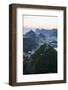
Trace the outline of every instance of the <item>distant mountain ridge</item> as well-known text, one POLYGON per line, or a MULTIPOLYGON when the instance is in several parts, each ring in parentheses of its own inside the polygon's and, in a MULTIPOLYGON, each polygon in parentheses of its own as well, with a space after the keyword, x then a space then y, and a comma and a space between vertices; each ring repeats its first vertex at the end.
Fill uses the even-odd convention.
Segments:
POLYGON ((57 47, 57 29, 53 29, 49 30, 48 28, 48 30, 44 29, 39 29, 37 28, 36 30, 32 30, 32 28, 30 31, 23 35, 23 40, 24 52, 26 49, 26 51, 30 50, 31 52, 31 50, 36 48, 44 44, 44 43, 51 44, 51 46, 56 47, 57 47))
POLYGON ((25 36, 26 34, 26 36, 30 35, 30 36, 34 34, 35 33, 37 35, 42 34, 47 36, 48 34, 48 36, 51 35, 58 37, 57 36, 57 29, 42 29, 44 28, 40 29, 38 28, 34 30, 35 29, 32 30, 31 28, 28 33, 27 31, 24 35, 25 36))

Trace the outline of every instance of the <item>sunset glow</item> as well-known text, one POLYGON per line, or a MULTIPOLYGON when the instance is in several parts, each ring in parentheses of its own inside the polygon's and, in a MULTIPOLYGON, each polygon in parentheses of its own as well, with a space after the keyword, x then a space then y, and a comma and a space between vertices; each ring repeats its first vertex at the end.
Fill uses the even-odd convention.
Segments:
MULTIPOLYGON (((30 28, 31 29, 34 28, 41 28, 50 29, 57 28, 57 17, 55 16, 34 16, 28 15, 24 15, 23 20, 24 18, 24 28, 30 28)), ((25 32, 29 31, 29 29, 27 29, 26 29, 27 31, 23 31, 25 32)))

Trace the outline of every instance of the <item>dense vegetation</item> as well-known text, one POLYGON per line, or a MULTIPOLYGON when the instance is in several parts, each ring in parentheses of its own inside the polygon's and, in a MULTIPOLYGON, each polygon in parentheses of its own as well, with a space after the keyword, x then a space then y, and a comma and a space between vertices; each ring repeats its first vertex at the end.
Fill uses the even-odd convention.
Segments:
POLYGON ((48 73, 57 73, 57 51, 52 48, 51 46, 48 46, 45 44, 41 46, 29 59, 24 57, 24 62, 23 66, 24 64, 23 71, 24 69, 24 74, 35 74, 48 73))

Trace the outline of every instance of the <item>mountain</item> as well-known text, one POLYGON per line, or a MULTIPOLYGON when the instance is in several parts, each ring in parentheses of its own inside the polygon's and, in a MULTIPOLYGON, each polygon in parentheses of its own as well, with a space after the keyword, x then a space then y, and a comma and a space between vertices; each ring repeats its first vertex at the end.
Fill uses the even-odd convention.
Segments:
POLYGON ((28 60, 23 60, 27 62, 24 64, 24 69, 23 67, 24 74, 37 74, 50 73, 57 73, 57 51, 50 46, 46 44, 42 45, 28 60), (26 66, 25 67, 25 65, 26 65, 26 66))
POLYGON ((56 36, 57 38, 57 29, 42 29, 44 28, 40 29, 37 28, 36 31, 37 34, 41 34, 40 33, 48 37, 49 36, 56 36))
POLYGON ((38 34, 39 36, 40 32, 40 29, 38 28, 36 29, 35 30, 36 34, 38 34))
POLYGON ((26 33, 23 37, 23 46, 24 52, 28 53, 28 51, 32 51, 34 49, 38 46, 38 41, 37 43, 38 39, 34 31, 30 30, 30 32, 26 33))
POLYGON ((38 29, 32 30, 32 29, 27 32, 23 35, 23 74, 35 74, 50 73, 57 73, 57 48, 56 50, 57 46, 57 29, 50 29, 52 30, 41 28, 43 29, 36 28, 38 29))
MULTIPOLYGON (((39 40, 44 42, 45 43, 49 44, 53 44, 55 43, 50 43, 52 42, 56 42, 55 41, 57 42, 57 29, 42 29, 44 28, 40 29, 38 27, 35 32, 39 37, 39 40)), ((57 46, 57 45, 50 45, 53 46, 57 46)), ((56 43, 54 44, 58 44, 56 43)))
POLYGON ((33 38, 37 36, 35 35, 34 31, 31 30, 25 34, 27 37, 33 37, 33 38))
POLYGON ((32 49, 36 48, 37 44, 37 43, 34 39, 34 41, 30 38, 23 38, 23 46, 24 52, 27 52, 28 54, 28 51, 32 51, 32 49))
POLYGON ((23 35, 23 42, 24 52, 28 52, 27 53, 33 50, 34 49, 36 49, 45 43, 52 45, 51 46, 56 48, 57 46, 57 29, 48 30, 46 29, 41 29, 37 28, 37 29, 33 31, 32 28, 30 31, 23 35))
POLYGON ((41 38, 45 40, 46 36, 44 34, 40 33, 39 36, 39 38, 41 38))

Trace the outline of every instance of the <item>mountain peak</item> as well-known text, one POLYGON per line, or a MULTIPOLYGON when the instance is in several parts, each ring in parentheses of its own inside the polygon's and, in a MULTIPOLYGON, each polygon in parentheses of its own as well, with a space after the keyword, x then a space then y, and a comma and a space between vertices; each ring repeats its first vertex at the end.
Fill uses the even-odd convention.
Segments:
POLYGON ((33 35, 34 33, 35 32, 31 29, 27 34, 33 35))
POLYGON ((25 34, 25 36, 27 36, 29 38, 34 38, 32 39, 36 38, 36 33, 31 29, 30 31, 25 34))

